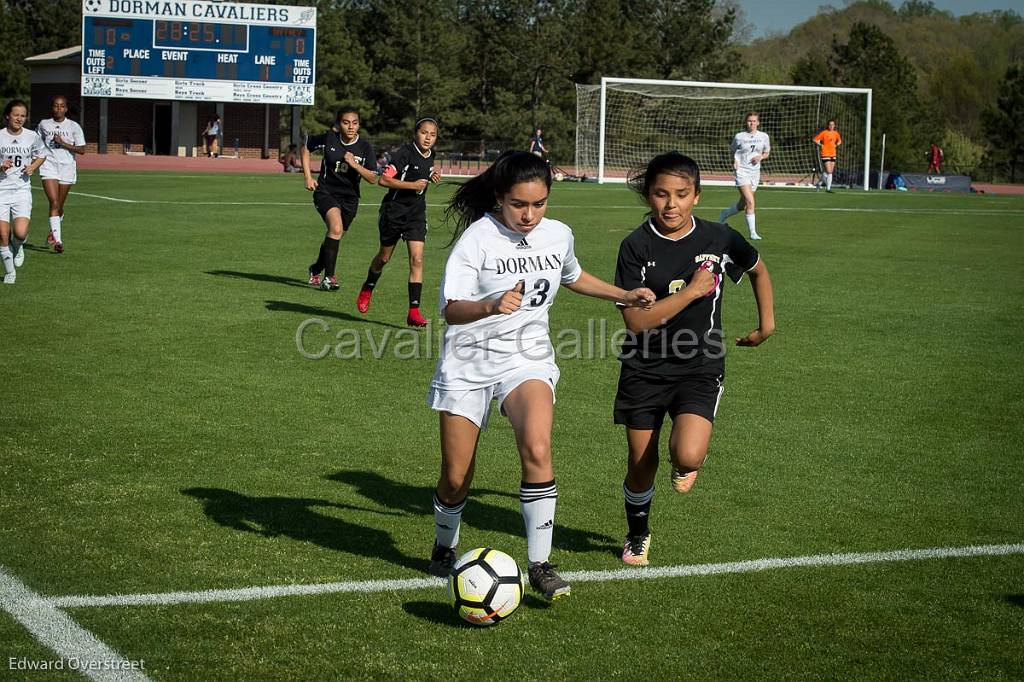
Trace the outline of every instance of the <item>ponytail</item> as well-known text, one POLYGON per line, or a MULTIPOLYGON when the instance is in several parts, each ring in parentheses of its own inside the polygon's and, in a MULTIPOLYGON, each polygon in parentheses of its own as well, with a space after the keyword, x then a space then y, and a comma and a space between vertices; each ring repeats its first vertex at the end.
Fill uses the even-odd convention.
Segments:
POLYGON ((503 196, 519 183, 542 180, 549 191, 552 183, 551 169, 546 161, 528 152, 518 151, 510 151, 502 154, 488 169, 461 185, 449 202, 445 212, 445 221, 454 223, 454 233, 450 244, 455 242, 466 228, 485 214, 495 209, 498 196, 503 196))

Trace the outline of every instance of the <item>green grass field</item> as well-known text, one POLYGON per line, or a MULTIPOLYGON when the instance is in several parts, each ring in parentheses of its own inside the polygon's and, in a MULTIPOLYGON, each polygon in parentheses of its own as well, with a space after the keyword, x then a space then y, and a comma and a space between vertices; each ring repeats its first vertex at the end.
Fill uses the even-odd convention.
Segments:
MULTIPOLYGON (((76 623, 155 680, 740 679, 1021 679, 1024 675, 1024 377, 1020 357, 1024 315, 1024 198, 766 190, 759 193, 759 248, 775 283, 778 333, 759 349, 730 349, 727 384, 707 465, 690 496, 675 496, 663 467, 652 514, 652 568, 835 554, 1014 544, 1001 555, 801 566, 644 580, 642 571, 609 581, 577 580, 570 598, 548 606, 531 595, 508 623, 481 631, 463 624, 450 610, 441 587, 404 588, 185 603, 63 607, 76 623)), ((15 286, 0 287, 0 323, 5 349, 0 426, 0 563, 7 574, 45 597, 152 593, 423 578, 433 534, 429 499, 438 471, 437 418, 424 403, 437 352, 424 332, 404 328, 406 258, 398 251, 365 318, 355 311, 355 296, 376 247, 377 188, 370 188, 339 258, 340 293, 312 291, 303 282, 324 230, 298 177, 83 173, 68 202, 63 256, 45 251, 46 200, 37 190, 29 250, 15 286), (296 344, 297 329, 310 318, 324 321, 303 336, 306 349, 332 351, 320 361, 304 358, 296 344), (338 344, 359 334, 364 359, 338 359, 338 344), (424 358, 407 358, 418 341, 424 358)), ((623 534, 624 434, 610 420, 618 366, 607 339, 584 358, 563 359, 553 440, 559 495, 554 561, 564 573, 617 570, 623 534)), ((525 560, 518 496, 519 466, 509 425, 495 414, 481 441, 475 488, 464 517, 461 549, 491 545, 525 560)), ((583 268, 611 279, 619 242, 640 220, 644 210, 624 187, 556 184, 548 215, 571 224, 583 268)), ((76 679, 80 673, 20 671, 8 661, 53 662, 59 656, 23 625, 0 579, 0 679, 76 679)), ((563 290, 552 312, 553 334, 621 325, 614 307, 563 290)), ((728 287, 724 315, 726 338, 740 336, 757 323, 747 281, 728 287)), ((434 319, 449 232, 440 226, 427 243, 425 313, 434 319)), ((736 191, 707 187, 696 213, 714 219, 736 191)), ((436 223, 450 187, 429 195, 436 223)))

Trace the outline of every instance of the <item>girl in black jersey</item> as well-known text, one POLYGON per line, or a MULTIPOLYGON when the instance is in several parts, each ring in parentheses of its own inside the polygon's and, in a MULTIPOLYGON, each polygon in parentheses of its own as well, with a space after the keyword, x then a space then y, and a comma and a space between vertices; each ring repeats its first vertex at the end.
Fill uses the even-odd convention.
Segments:
POLYGON ((741 235, 726 225, 695 218, 692 212, 700 197, 700 173, 696 162, 676 151, 655 157, 643 172, 631 177, 631 184, 651 208, 647 220, 621 242, 616 271, 616 284, 624 289, 646 286, 655 292, 658 301, 649 309, 624 307, 622 314, 630 334, 623 345, 621 370, 614 410, 615 422, 626 426, 629 465, 623 486, 628 531, 621 559, 631 565, 647 565, 650 540, 648 521, 659 459, 659 438, 665 414, 673 420, 668 446, 672 470, 671 481, 675 491, 688 493, 705 459, 712 432, 713 421, 723 389, 725 344, 722 337, 721 314, 724 274, 736 282, 749 273, 759 316, 759 327, 735 342, 742 346, 758 346, 774 332, 773 292, 768 272, 758 253, 741 235))
POLYGON ((415 123, 414 140, 402 146, 395 154, 380 176, 379 183, 390 190, 382 200, 379 217, 380 247, 369 268, 357 300, 357 307, 360 313, 368 312, 373 291, 399 240, 405 240, 408 249, 410 273, 408 283, 409 306, 406 324, 421 328, 428 324, 420 312, 423 276, 423 251, 427 231, 426 212, 426 190, 429 182, 439 183, 442 177, 434 169, 434 147, 439 129, 434 118, 422 118, 415 123))
POLYGON ((313 191, 313 203, 325 223, 327 230, 316 261, 308 269, 308 285, 332 292, 339 288, 335 274, 340 239, 349 228, 357 213, 360 194, 359 183, 361 179, 373 184, 377 182, 375 167, 376 158, 371 143, 359 135, 360 123, 359 113, 353 108, 347 106, 338 112, 334 127, 320 135, 308 136, 302 150, 302 164, 307 191, 313 191), (310 151, 322 151, 323 159, 318 177, 314 181, 310 169, 310 151))

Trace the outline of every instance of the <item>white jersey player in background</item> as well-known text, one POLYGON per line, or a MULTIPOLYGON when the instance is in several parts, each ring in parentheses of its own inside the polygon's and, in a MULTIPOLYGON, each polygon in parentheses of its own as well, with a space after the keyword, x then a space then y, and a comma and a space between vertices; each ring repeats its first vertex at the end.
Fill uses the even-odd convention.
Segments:
POLYGON ((68 105, 65 97, 58 95, 51 102, 52 118, 39 121, 36 131, 42 139, 48 150, 48 155, 40 170, 43 187, 49 201, 49 234, 47 240, 58 254, 64 251, 62 239, 62 224, 66 199, 71 186, 77 181, 77 168, 76 155, 85 153, 85 140, 83 131, 79 124, 67 118, 68 105))
POLYGON ((560 287, 627 306, 649 307, 656 297, 647 287, 626 291, 583 271, 575 255, 573 233, 567 225, 544 217, 552 178, 549 164, 529 152, 507 152, 486 171, 462 185, 448 205, 448 217, 455 216, 457 240, 447 262, 441 286, 439 307, 448 325, 427 402, 440 413, 441 473, 434 496, 435 540, 429 572, 446 577, 455 560, 461 517, 472 481, 480 432, 487 424, 492 399, 513 427, 522 467, 520 498, 527 539, 530 584, 549 600, 568 595, 571 588, 549 564, 557 494, 551 452, 554 394, 559 375, 549 334, 548 312, 560 287))
POLYGON ((745 119, 745 129, 734 136, 731 145, 735 175, 735 182, 741 196, 736 204, 723 209, 718 222, 725 223, 732 214, 744 211, 751 240, 761 239, 756 230, 755 205, 754 195, 760 182, 761 163, 769 157, 770 151, 769 135, 758 130, 760 116, 755 112, 750 112, 745 119))
POLYGON ((27 106, 23 101, 15 99, 8 103, 3 112, 4 126, 0 131, 0 254, 4 272, 3 283, 14 284, 16 280, 16 267, 23 265, 25 254, 23 246, 28 232, 32 203, 30 176, 42 164, 46 154, 46 149, 38 135, 24 126, 28 114, 27 106))

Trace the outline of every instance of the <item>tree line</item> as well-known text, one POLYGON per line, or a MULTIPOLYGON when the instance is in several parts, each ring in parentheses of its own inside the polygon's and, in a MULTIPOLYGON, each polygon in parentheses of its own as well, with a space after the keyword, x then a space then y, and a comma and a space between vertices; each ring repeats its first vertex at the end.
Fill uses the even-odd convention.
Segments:
MULTIPOLYGON (((442 143, 486 147, 524 146, 534 126, 541 126, 554 159, 563 164, 572 160, 575 138, 575 83, 597 83, 604 76, 863 87, 874 88, 873 131, 887 133, 886 166, 923 171, 928 143, 939 141, 953 170, 1015 180, 1024 160, 1024 142, 1015 123, 1023 114, 1024 19, 1012 11, 978 13, 958 18, 936 9, 930 0, 905 0, 898 8, 884 0, 860 0, 840 9, 827 6, 787 34, 741 44, 756 16, 744 17, 731 0, 305 0, 272 0, 272 4, 316 5, 318 14, 316 106, 303 108, 303 128, 314 132, 330 125, 335 108, 344 103, 359 106, 366 126, 376 138, 406 138, 416 117, 429 114, 441 120, 442 143)), ((29 87, 25 57, 80 43, 81 0, 0 0, 0 95, 26 97, 29 87)))

